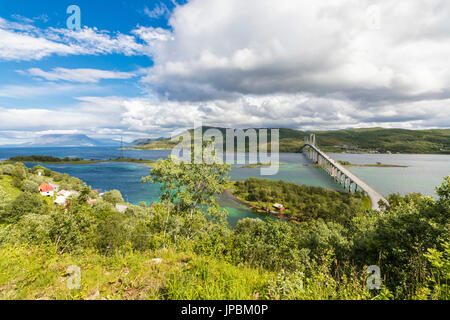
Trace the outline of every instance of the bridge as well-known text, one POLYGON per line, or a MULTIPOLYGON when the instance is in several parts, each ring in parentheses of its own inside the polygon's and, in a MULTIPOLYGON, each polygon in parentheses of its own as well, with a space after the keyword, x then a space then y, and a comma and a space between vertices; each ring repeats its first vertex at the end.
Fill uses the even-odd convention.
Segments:
POLYGON ((303 153, 314 163, 319 165, 323 169, 337 182, 350 192, 362 191, 368 196, 371 202, 371 209, 380 211, 381 209, 379 204, 380 200, 388 205, 389 203, 386 198, 380 193, 361 179, 347 169, 342 165, 330 157, 316 146, 316 139, 314 134, 311 134, 309 138, 305 136, 305 143, 302 149, 303 153))

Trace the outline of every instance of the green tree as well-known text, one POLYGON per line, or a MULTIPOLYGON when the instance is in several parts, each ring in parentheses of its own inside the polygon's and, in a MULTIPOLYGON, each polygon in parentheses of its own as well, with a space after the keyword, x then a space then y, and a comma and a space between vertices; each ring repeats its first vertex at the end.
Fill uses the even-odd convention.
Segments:
POLYGON ((436 188, 436 193, 437 193, 439 197, 438 204, 441 208, 443 212, 445 217, 448 219, 450 215, 450 176, 448 176, 444 178, 444 182, 440 186, 436 188))
POLYGON ((394 292, 397 298, 410 298, 426 279, 429 271, 429 265, 424 256, 428 249, 439 248, 442 241, 448 241, 449 237, 448 228, 448 208, 442 211, 442 198, 435 202, 431 197, 424 197, 414 200, 410 197, 403 199, 399 198, 397 204, 392 205, 387 213, 379 215, 370 227, 364 227, 367 231, 359 234, 354 240, 354 256, 356 260, 365 265, 375 264, 380 266, 386 276, 386 283, 389 289, 394 292))
POLYGON ((152 168, 149 176, 142 178, 142 182, 156 183, 160 185, 160 196, 159 198, 161 202, 166 203, 167 209, 166 207, 167 213, 166 218, 164 226, 163 243, 163 248, 167 247, 166 246, 166 239, 167 227, 169 220, 171 207, 174 200, 179 191, 181 187, 179 181, 181 180, 182 172, 178 161, 171 156, 169 156, 167 160, 159 159, 156 163, 152 168))
POLYGON ((103 194, 103 200, 110 203, 115 206, 116 204, 124 202, 122 195, 119 190, 112 190, 103 194))
POLYGON ((42 209, 43 205, 41 198, 35 193, 25 192, 21 194, 7 206, 2 215, 2 219, 8 222, 17 222, 21 217, 26 215, 35 213, 36 214, 40 213, 41 209, 42 209))
POLYGON ((52 220, 49 215, 33 214, 28 214, 21 218, 18 224, 19 236, 21 240, 27 243, 40 244, 50 239, 49 235, 52 224, 52 220))
POLYGON ((67 251, 74 250, 85 244, 88 244, 90 240, 94 237, 93 233, 96 225, 93 218, 90 216, 89 212, 80 206, 76 212, 71 211, 67 212, 60 210, 54 212, 50 215, 51 219, 51 226, 49 232, 49 236, 56 248, 61 253, 67 251))
POLYGON ((446 300, 450 300, 450 243, 447 242, 442 243, 443 250, 441 251, 434 249, 428 249, 428 252, 424 255, 432 267, 432 272, 430 277, 428 280, 429 284, 427 292, 433 299, 446 300))
POLYGON ((9 200, 6 193, 0 185, 0 217, 4 216, 3 215, 3 212, 8 201, 9 200))
POLYGON ((14 168, 12 174, 13 177, 16 177, 20 179, 20 180, 24 180, 27 177, 28 171, 27 167, 22 163, 18 162, 14 164, 14 168))
POLYGON ((125 244, 128 235, 127 231, 125 227, 125 223, 126 215, 116 212, 111 214, 101 221, 98 225, 96 231, 96 243, 97 247, 102 253, 106 254, 110 254, 114 252, 114 250, 125 244))
POLYGON ((163 241, 164 247, 171 207, 175 205, 179 213, 185 216, 187 224, 184 230, 185 234, 188 239, 196 235, 204 224, 200 216, 208 215, 219 220, 227 213, 221 210, 216 200, 215 196, 223 192, 224 187, 228 181, 228 173, 232 165, 223 164, 215 157, 214 152, 210 150, 211 142, 206 142, 203 146, 204 151, 201 163, 189 163, 183 162, 176 158, 171 156, 166 160, 160 160, 155 164, 151 170, 150 176, 144 177, 142 181, 156 183, 160 184, 161 188, 160 201, 167 203, 167 213, 163 241))
POLYGON ((11 176, 12 174, 13 180, 13 186, 17 188, 21 188, 22 186, 23 180, 27 178, 28 170, 24 164, 19 162, 18 162, 14 164, 14 166, 11 176))
POLYGON ((217 203, 216 200, 215 195, 222 193, 225 186, 229 180, 228 173, 231 168, 231 165, 214 162, 209 164, 205 163, 197 164, 190 164, 182 162, 180 165, 180 169, 182 173, 179 183, 182 187, 179 193, 180 202, 183 209, 187 209, 189 211, 190 217, 193 217, 195 211, 204 206, 215 208, 217 203))
POLYGON ((37 182, 27 179, 22 184, 22 191, 32 193, 37 193, 39 189, 38 190, 39 186, 37 182))

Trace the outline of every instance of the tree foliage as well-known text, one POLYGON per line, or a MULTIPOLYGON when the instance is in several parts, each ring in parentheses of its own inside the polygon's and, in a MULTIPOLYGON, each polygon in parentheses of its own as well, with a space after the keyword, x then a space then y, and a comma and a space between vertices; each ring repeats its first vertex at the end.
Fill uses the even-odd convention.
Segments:
MULTIPOLYGON (((393 195, 389 196, 390 206, 383 212, 363 209, 360 198, 317 188, 302 187, 284 183, 250 180, 239 185, 247 196, 252 195, 259 199, 267 197, 268 201, 284 202, 288 207, 309 203, 312 207, 303 207, 297 224, 273 218, 240 220, 234 229, 217 217, 222 210, 213 197, 223 189, 229 167, 225 165, 196 165, 182 164, 170 158, 158 161, 144 181, 161 184, 161 202, 147 207, 129 205, 125 213, 118 212, 112 204, 117 202, 98 199, 93 206, 86 202, 95 196, 88 186, 82 187, 80 193, 71 197, 65 209, 54 205, 39 194, 0 187, 0 251, 9 259, 0 259, 0 265, 19 273, 7 260, 26 261, 29 248, 50 248, 59 259, 78 254, 91 258, 99 254, 111 263, 117 263, 128 268, 142 268, 152 263, 149 257, 144 261, 129 260, 135 255, 142 254, 155 257, 162 252, 170 257, 171 252, 188 256, 175 263, 176 271, 164 277, 160 298, 181 297, 207 297, 209 290, 216 290, 214 297, 239 297, 234 287, 245 287, 242 281, 247 275, 264 274, 263 279, 254 288, 261 298, 280 299, 448 299, 449 261, 450 257, 449 246, 450 178, 445 178, 443 184, 437 188, 438 199, 415 194, 405 196, 393 195), (379 265, 382 275, 382 290, 369 291, 365 285, 367 265, 379 265), (195 264, 190 262, 190 256, 201 257, 195 264), (21 194, 10 199, 11 190, 21 194), (225 271, 239 269, 243 274, 225 271), (223 267, 216 269, 211 261, 223 267), (222 274, 217 274, 211 270, 221 270, 222 274), (195 276, 189 272, 196 269, 195 276)), ((27 169, 25 181, 36 179, 36 171, 27 169)), ((67 179, 50 171, 44 178, 57 177, 67 179)), ((58 264, 40 265, 34 268, 54 268, 58 264)), ((172 263, 161 263, 156 270, 162 270, 172 263)), ((12 174, 13 168, 7 167, 6 171, 12 174)))
POLYGON ((110 203, 115 206, 117 204, 125 202, 119 190, 112 190, 108 192, 105 192, 103 195, 103 200, 110 203))

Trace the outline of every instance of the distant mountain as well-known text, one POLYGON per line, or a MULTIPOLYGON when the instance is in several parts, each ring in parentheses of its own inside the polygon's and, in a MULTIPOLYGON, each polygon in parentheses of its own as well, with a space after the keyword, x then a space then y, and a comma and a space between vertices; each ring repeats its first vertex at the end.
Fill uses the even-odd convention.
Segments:
MULTIPOLYGON (((392 129, 378 128, 319 131, 302 131, 285 128, 280 128, 280 144, 279 148, 280 152, 299 152, 304 143, 304 137, 312 133, 316 134, 316 140, 320 148, 327 152, 363 152, 374 151, 383 153, 390 152, 428 154, 450 154, 450 129, 420 130, 392 129)), ((171 149, 179 143, 170 139, 161 138, 159 139, 141 139, 131 144, 134 148, 141 149, 153 150, 160 149, 171 149)), ((226 128, 213 128, 219 130, 225 134, 226 128)), ((203 127, 203 132, 213 127, 203 127)), ((270 141, 270 130, 268 130, 268 141, 270 141)), ((188 130, 192 135, 192 129, 188 130)), ((255 128, 256 132, 261 129, 255 128)))
POLYGON ((120 141, 109 139, 97 139, 91 138, 83 134, 50 134, 37 137, 32 143, 27 143, 17 146, 26 147, 87 147, 110 146, 120 146, 120 141))
POLYGON ((132 146, 143 146, 151 143, 157 141, 159 141, 167 139, 167 138, 160 137, 160 138, 153 139, 151 138, 147 138, 137 139, 132 142, 131 143, 132 146))

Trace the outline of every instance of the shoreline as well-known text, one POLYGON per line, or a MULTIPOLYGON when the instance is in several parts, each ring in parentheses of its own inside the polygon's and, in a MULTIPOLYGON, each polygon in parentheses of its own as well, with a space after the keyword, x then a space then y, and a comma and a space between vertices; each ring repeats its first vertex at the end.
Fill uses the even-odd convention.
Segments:
POLYGON ((63 164, 75 164, 84 165, 89 164, 110 163, 116 162, 131 163, 135 163, 152 165, 157 162, 153 160, 135 159, 118 159, 96 160, 90 160, 68 161, 47 161, 49 162, 43 161, 17 161, 8 159, 6 160, 0 160, 1 163, 8 164, 16 163, 18 162, 26 164, 37 164, 44 165, 48 164, 52 165, 63 164))
MULTIPOLYGON (((390 153, 384 153, 362 152, 356 152, 352 153, 348 152, 342 152, 324 149, 322 151, 326 153, 337 154, 360 155, 446 155, 450 155, 450 152, 438 153, 434 152, 426 153, 404 153, 400 152, 390 153)), ((118 150, 124 150, 145 151, 170 151, 173 149, 159 148, 147 148, 132 147, 128 148, 123 148, 118 150)), ((283 154, 301 154, 301 152, 287 152, 281 151, 278 153, 283 154)), ((248 153, 247 151, 246 154, 248 153)))
POLYGON ((279 219, 286 220, 294 223, 299 224, 300 222, 280 212, 269 210, 264 209, 259 207, 257 207, 246 201, 239 198, 233 194, 234 189, 226 189, 223 191, 223 195, 224 195, 230 199, 240 204, 244 205, 253 211, 259 214, 261 214, 273 216, 279 219))

